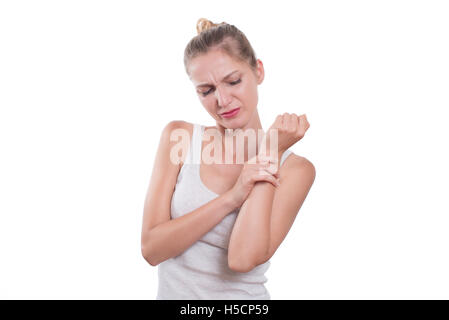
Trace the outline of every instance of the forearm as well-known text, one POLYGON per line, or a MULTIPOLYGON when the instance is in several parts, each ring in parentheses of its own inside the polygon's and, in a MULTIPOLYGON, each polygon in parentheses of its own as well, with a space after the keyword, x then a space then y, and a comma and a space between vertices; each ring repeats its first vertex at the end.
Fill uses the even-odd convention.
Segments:
POLYGON ((154 266, 170 258, 177 256, 186 250, 215 226, 227 215, 236 208, 229 191, 189 213, 175 219, 172 219, 153 228, 147 231, 142 234, 142 243, 144 248, 144 257, 150 264, 154 266))
POLYGON ((234 269, 240 269, 244 272, 250 270, 261 262, 268 253, 270 242, 270 238, 271 212, 275 188, 271 183, 265 182, 257 182, 241 208, 233 228, 228 249, 228 261, 230 266, 234 269))
MULTIPOLYGON (((270 248, 271 222, 271 215, 275 191, 275 187, 270 182, 257 182, 250 193, 247 199, 241 208, 233 229, 228 249, 228 255, 229 265, 235 267, 235 269, 250 270, 257 265, 264 262, 270 248)), ((282 152, 278 154, 276 166, 280 163, 282 152)))

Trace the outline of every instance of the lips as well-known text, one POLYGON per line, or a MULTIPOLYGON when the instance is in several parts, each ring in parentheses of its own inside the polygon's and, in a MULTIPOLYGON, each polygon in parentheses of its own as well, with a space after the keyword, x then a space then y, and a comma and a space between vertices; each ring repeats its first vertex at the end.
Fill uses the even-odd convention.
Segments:
POLYGON ((227 112, 223 113, 221 113, 221 115, 225 115, 230 114, 236 110, 240 108, 236 108, 234 109, 233 109, 227 112))
POLYGON ((239 115, 240 108, 236 108, 234 109, 229 111, 225 113, 222 113, 220 116, 225 119, 231 119, 237 117, 238 113, 239 115))

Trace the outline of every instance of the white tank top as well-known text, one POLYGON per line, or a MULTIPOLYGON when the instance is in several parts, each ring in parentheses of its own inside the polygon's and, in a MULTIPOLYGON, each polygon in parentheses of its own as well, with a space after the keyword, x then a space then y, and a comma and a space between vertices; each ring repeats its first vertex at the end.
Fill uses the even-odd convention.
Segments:
MULTIPOLYGON (((177 256, 164 261, 158 265, 158 285, 157 300, 257 300, 270 300, 270 295, 264 285, 267 280, 264 274, 270 266, 270 261, 263 263, 246 273, 235 272, 229 269, 227 260, 229 239, 239 210, 238 208, 230 213, 213 228, 184 252, 177 256)), ((199 174, 201 154, 202 138, 205 126, 194 124, 192 138, 185 162, 180 170, 171 202, 171 219, 177 218, 194 210, 219 196, 204 185, 199 174)), ((281 165, 292 152, 288 149, 281 157, 281 165)))

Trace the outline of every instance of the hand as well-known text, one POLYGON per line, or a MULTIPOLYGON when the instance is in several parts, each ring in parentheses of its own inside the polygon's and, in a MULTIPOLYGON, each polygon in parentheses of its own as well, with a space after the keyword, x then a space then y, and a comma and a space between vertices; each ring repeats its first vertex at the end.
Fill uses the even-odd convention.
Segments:
MULTIPOLYGON (((310 125, 307 119, 305 114, 298 116, 295 114, 284 113, 283 115, 278 115, 275 121, 272 125, 268 130, 266 134, 266 141, 269 142, 270 132, 271 129, 278 129, 278 153, 281 154, 284 152, 294 144, 303 138, 310 125)), ((265 146, 267 146, 267 150, 271 147, 269 143, 265 146)))
POLYGON ((263 181, 269 182, 275 187, 279 186, 279 176, 277 170, 274 172, 272 164, 277 160, 264 156, 256 156, 244 163, 243 168, 236 182, 230 191, 229 191, 236 207, 241 207, 244 202, 250 193, 256 182, 263 181))

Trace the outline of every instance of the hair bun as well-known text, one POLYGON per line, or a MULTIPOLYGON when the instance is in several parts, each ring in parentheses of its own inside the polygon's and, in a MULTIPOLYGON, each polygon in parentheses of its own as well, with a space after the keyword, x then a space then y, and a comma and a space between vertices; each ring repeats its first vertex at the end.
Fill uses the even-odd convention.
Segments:
POLYGON ((200 18, 197 23, 196 29, 197 29, 198 34, 206 30, 223 24, 226 24, 226 22, 222 22, 218 24, 216 24, 205 18, 200 18))

